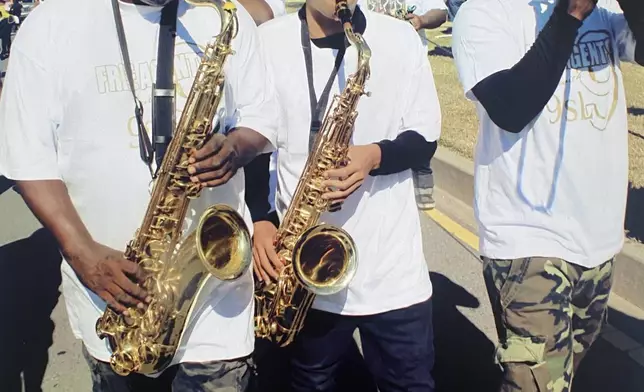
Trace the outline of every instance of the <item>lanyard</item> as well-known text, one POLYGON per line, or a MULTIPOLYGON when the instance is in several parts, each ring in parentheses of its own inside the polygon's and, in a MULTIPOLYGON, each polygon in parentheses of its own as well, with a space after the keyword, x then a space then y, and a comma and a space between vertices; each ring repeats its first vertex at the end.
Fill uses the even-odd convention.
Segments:
POLYGON ((313 68, 310 35, 305 15, 300 15, 301 25, 301 42, 305 60, 310 100, 311 121, 310 125, 309 148, 310 153, 313 147, 319 130, 322 124, 322 120, 327 104, 331 87, 336 77, 346 51, 346 45, 341 49, 339 49, 335 59, 334 67, 319 100, 317 102, 313 78, 313 68))
POLYGON ((111 0, 112 6, 121 52, 128 81, 134 101, 140 152, 140 157, 147 166, 153 179, 158 175, 152 170, 152 163, 156 154, 157 172, 159 169, 166 149, 170 141, 174 127, 174 90, 173 77, 174 55, 174 41, 176 34, 176 29, 178 5, 178 0, 172 2, 164 7, 162 11, 159 35, 159 43, 157 57, 157 65, 156 82, 153 87, 152 116, 153 120, 152 133, 152 141, 149 137, 143 121, 143 105, 136 95, 131 63, 118 2, 120 0, 111 0))

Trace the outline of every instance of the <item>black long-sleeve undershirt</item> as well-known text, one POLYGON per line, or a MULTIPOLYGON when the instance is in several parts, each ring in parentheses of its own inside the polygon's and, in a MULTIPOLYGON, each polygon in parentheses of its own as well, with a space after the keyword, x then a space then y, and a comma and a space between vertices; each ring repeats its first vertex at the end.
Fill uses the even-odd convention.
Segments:
POLYGON ((505 130, 514 133, 518 133, 523 129, 541 112, 556 90, 562 74, 571 55, 578 30, 583 23, 567 13, 565 9, 557 7, 547 23, 538 36, 534 44, 521 60, 511 68, 507 70, 500 71, 487 77, 472 88, 472 92, 487 112, 490 118, 496 125, 505 130))
POLYGON ((269 168, 271 153, 260 155, 244 167, 245 181, 245 201, 250 211, 253 222, 255 222, 266 219, 267 215, 271 209, 269 201, 270 187, 270 173, 269 168))
MULTIPOLYGON (((420 168, 428 164, 437 149, 437 142, 427 142, 425 138, 416 131, 410 130, 400 133, 395 140, 384 140, 377 143, 381 149, 381 160, 379 168, 370 172, 371 176, 387 175, 397 173, 406 170, 420 168)), ((251 214, 253 222, 268 220, 279 226, 276 212, 270 212, 270 205, 268 199, 270 191, 270 175, 269 168, 270 154, 262 154, 244 167, 246 188, 245 199, 251 214)))
POLYGON ((644 1, 640 0, 617 0, 623 12, 630 29, 632 32, 636 42, 635 53, 635 61, 640 65, 644 65, 644 1))
POLYGON ((437 147, 437 142, 427 142, 425 138, 416 131, 409 130, 401 133, 393 140, 384 140, 377 143, 381 149, 381 160, 379 168, 370 172, 371 176, 387 175, 401 172, 405 170, 420 168, 428 164, 435 152, 437 147))

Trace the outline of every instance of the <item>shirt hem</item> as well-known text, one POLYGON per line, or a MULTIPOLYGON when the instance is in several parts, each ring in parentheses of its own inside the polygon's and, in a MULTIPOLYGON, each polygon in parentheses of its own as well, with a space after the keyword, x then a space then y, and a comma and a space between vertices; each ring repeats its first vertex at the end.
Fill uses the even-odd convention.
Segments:
POLYGON ((62 178, 58 172, 54 172, 47 170, 22 170, 18 171, 6 170, 0 170, 0 176, 3 176, 10 180, 17 181, 33 181, 56 180, 61 180, 62 178))
POLYGON ((565 260, 566 262, 587 268, 594 268, 613 258, 620 253, 623 247, 623 243, 619 246, 612 247, 609 251, 603 251, 591 252, 592 256, 575 253, 560 247, 554 247, 550 246, 550 250, 546 251, 541 247, 527 246, 509 250, 505 248, 491 245, 483 240, 481 244, 481 249, 480 254, 486 258, 495 259, 507 259, 505 260, 533 257, 550 257, 565 260))
POLYGON ((335 314, 350 316, 365 316, 379 314, 395 310, 406 308, 426 301, 433 296, 433 288, 430 287, 429 290, 424 290, 422 294, 419 294, 413 297, 403 299, 376 307, 363 308, 359 309, 355 308, 343 308, 343 306, 335 303, 320 301, 313 304, 312 309, 318 310, 335 314))

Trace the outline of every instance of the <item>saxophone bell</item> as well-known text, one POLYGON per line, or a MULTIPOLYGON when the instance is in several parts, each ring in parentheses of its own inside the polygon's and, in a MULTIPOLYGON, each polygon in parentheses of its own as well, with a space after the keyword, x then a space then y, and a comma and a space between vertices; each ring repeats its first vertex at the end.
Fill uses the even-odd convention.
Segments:
POLYGON ((237 279, 249 268, 252 261, 252 251, 251 238, 242 217, 232 208, 226 205, 220 204, 209 207, 201 217, 198 226, 195 231, 196 249, 201 261, 210 274, 221 281, 228 281, 237 279))
POLYGON ((320 224, 310 228, 303 233, 296 243, 293 252, 293 265, 295 274, 299 281, 312 293, 318 295, 329 295, 334 294, 346 288, 353 278, 357 269, 357 248, 351 236, 341 228, 326 224, 320 224))

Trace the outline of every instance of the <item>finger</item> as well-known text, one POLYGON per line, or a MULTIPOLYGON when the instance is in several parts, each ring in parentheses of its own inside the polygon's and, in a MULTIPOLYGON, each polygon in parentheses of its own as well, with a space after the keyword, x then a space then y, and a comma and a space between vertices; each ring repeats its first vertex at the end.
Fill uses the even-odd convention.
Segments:
POLYGON ((350 164, 346 166, 341 168, 339 168, 330 170, 325 173, 325 177, 328 178, 345 178, 351 176, 354 172, 355 174, 357 167, 356 169, 355 165, 350 164))
POLYGON ((143 269, 139 264, 127 259, 122 259, 121 264, 121 268, 126 274, 135 279, 135 282, 142 283, 146 280, 146 275, 143 269))
POLYGON ((218 180, 224 177, 228 172, 232 170, 233 166, 231 160, 228 160, 222 164, 224 165, 218 166, 214 165, 207 170, 203 171, 199 174, 191 177, 191 180, 194 182, 206 183, 214 180, 218 180))
POLYGON ((347 189, 354 183, 350 181, 351 177, 348 178, 335 180, 327 180, 322 182, 322 186, 328 189, 346 190, 347 189))
POLYGON ((269 275, 262 269, 261 264, 258 263, 258 270, 262 278, 262 281, 267 283, 271 282, 271 279, 269 275))
POLYGON ((347 178, 343 180, 328 180, 323 182, 328 188, 335 189, 338 191, 344 191, 349 189, 357 183, 362 181, 364 178, 358 171, 347 178))
POLYGON ((263 280, 263 277, 261 273, 260 274, 259 263, 260 263, 259 258, 257 251, 255 247, 254 246, 252 251, 253 257, 253 269, 256 277, 261 281, 263 280))
POLYGON ((258 270, 258 265, 253 260, 253 271, 255 276, 258 280, 263 281, 263 277, 261 274, 259 268, 258 270))
POLYGON ((361 186, 362 182, 363 181, 359 181, 347 189, 346 190, 329 192, 322 195, 323 199, 332 200, 342 201, 344 200, 349 196, 357 189, 361 186))
POLYGON ((217 170, 221 168, 231 161, 232 155, 231 151, 226 149, 227 150, 220 150, 218 153, 206 158, 206 159, 193 163, 188 167, 188 173, 192 176, 217 170))
POLYGON ((270 243, 269 245, 265 247, 266 254, 269 260, 273 266, 275 266, 278 271, 282 271, 281 270, 284 266, 278 255, 275 251, 275 249, 270 243))
POLYGON ((215 154, 217 154, 224 144, 225 136, 219 134, 215 134, 207 141, 201 149, 194 151, 189 159, 189 163, 195 163, 203 160, 215 154))
POLYGON ((127 308, 141 305, 142 306, 141 302, 130 295, 123 290, 116 284, 111 283, 107 288, 108 291, 117 302, 127 308))
POLYGON ((259 251, 260 263, 261 267, 266 274, 271 278, 277 279, 279 275, 275 270, 272 265, 268 258, 264 249, 260 249, 259 251))
POLYGON ((236 172, 236 168, 233 167, 233 168, 226 173, 223 177, 203 183, 202 184, 203 186, 208 187, 216 187, 222 185, 226 183, 234 176, 236 172))
MULTIPOLYGON (((123 291, 139 300, 144 302, 149 303, 151 299, 146 291, 131 280, 124 274, 122 270, 114 273, 114 281, 123 291)), ((112 292, 113 295, 116 294, 112 292)))
POLYGON ((126 307, 117 302, 114 298, 109 292, 105 291, 100 291, 102 292, 98 293, 99 297, 105 301, 108 307, 112 309, 114 311, 120 314, 126 311, 126 307))

